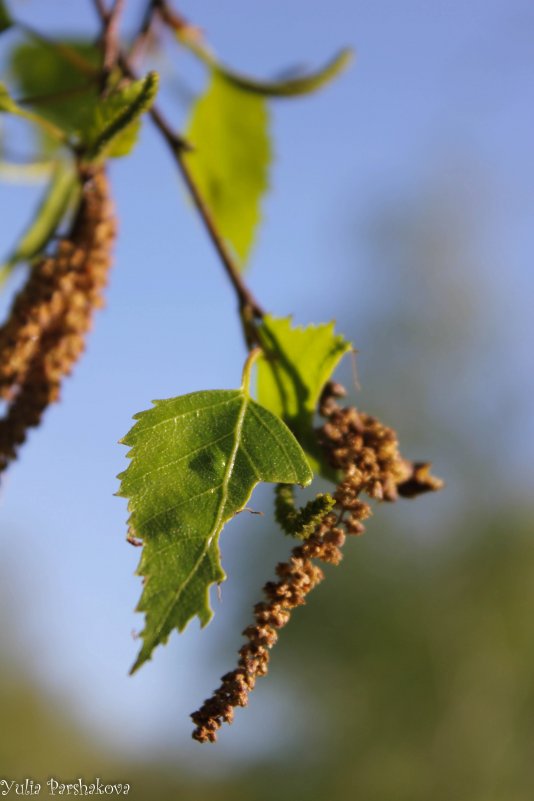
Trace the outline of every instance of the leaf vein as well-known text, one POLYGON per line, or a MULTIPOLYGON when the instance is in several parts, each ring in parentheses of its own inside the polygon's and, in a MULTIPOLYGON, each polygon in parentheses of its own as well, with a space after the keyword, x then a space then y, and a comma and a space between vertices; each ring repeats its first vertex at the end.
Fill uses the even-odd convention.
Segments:
POLYGON ((231 432, 206 443, 199 447, 192 450, 187 453, 160 466, 147 471, 141 475, 137 476, 130 480, 131 484, 136 484, 148 475, 158 472, 176 464, 188 458, 193 455, 213 446, 218 443, 231 436, 231 432))
POLYGON ((265 422, 257 412, 253 405, 251 406, 251 410, 258 421, 262 426, 269 434, 275 441, 286 458, 288 463, 293 469, 293 474, 296 476, 292 463, 292 460, 289 455, 284 444, 269 426, 267 426, 265 422))
POLYGON ((228 494, 228 485, 232 475, 239 446, 243 424, 248 405, 248 398, 243 395, 241 407, 235 429, 235 442, 225 470, 223 480, 220 486, 222 490, 221 498, 216 519, 198 558, 189 573, 176 590, 154 633, 154 640, 157 641, 182 593, 188 585, 191 579, 199 568, 209 549, 214 538, 221 531, 228 494))
POLYGON ((175 422, 179 419, 189 416, 193 414, 196 415, 199 411, 203 412, 207 410, 230 404, 239 399, 238 394, 234 397, 224 401, 217 401, 219 402, 206 406, 200 408, 202 409, 192 409, 188 411, 177 414, 174 414, 149 426, 143 427, 143 434, 169 422, 175 422))
POLYGON ((195 495, 192 495, 182 500, 175 505, 168 507, 159 511, 150 517, 142 521, 143 526, 157 518, 169 512, 173 511, 191 501, 211 493, 220 488, 223 484, 218 484, 202 492, 195 495))

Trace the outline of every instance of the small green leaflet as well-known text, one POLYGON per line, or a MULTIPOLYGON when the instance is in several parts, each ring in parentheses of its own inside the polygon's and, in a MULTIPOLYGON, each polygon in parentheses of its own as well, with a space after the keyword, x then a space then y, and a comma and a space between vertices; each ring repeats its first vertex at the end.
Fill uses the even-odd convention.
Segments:
MULTIPOLYGON (((98 77, 101 59, 101 52, 95 44, 87 41, 75 41, 51 42, 47 40, 36 39, 17 46, 11 53, 9 70, 19 94, 32 102, 30 107, 69 135, 78 135, 87 128, 93 118, 95 108, 99 102, 99 90, 98 77)), ((55 144, 46 137, 43 141, 43 147, 46 152, 55 144)))
POLYGON ((16 265, 22 262, 30 262, 42 253, 48 243, 55 233, 70 205, 75 199, 78 188, 78 182, 72 166, 60 161, 56 166, 42 200, 32 220, 20 238, 15 248, 0 268, 0 287, 16 265))
POLYGON ((292 327, 291 318, 276 318, 266 315, 259 330, 261 344, 265 355, 260 357, 258 364, 258 401, 273 413, 282 418, 304 446, 309 461, 314 471, 329 474, 322 461, 322 456, 313 433, 313 419, 322 390, 343 355, 351 350, 351 344, 341 335, 334 334, 334 323, 303 327, 292 327))
POLYGON ((207 90, 194 105, 186 136, 195 149, 185 156, 193 176, 223 236, 233 248, 243 266, 249 256, 261 215, 261 199, 268 186, 268 175, 271 158, 268 109, 264 98, 236 88, 217 71, 213 71, 207 90))
MULTIPOLYGON (((86 149, 88 160, 106 156, 115 157, 129 154, 138 136, 141 115, 150 108, 158 90, 158 75, 152 71, 145 77, 114 90, 102 101, 99 96, 98 72, 94 73, 101 57, 99 50, 94 45, 83 42, 62 42, 54 44, 38 41, 17 48, 12 55, 12 69, 16 83, 27 98, 32 99, 31 106, 39 111, 39 115, 60 128, 66 134, 76 136, 86 149)), ((9 111, 15 112, 13 100, 9 111)))
POLYGON ((13 23, 9 13, 5 4, 2 0, 0 0, 0 34, 6 30, 11 27, 13 23))
POLYGON ((284 79, 262 80, 240 73, 218 60, 214 53, 199 40, 196 32, 187 27, 176 32, 177 39, 211 69, 217 72, 236 87, 245 91, 273 98, 293 97, 311 93, 321 88, 336 78, 351 62, 354 56, 352 48, 343 48, 321 68, 312 72, 300 73, 284 79))
MULTIPOLYGON (((21 115, 41 125, 49 136, 65 142, 68 135, 76 135, 85 152, 86 160, 93 160, 104 157, 116 157, 126 155, 130 152, 137 139, 142 114, 150 108, 158 91, 158 74, 152 71, 142 79, 132 82, 113 91, 102 101, 87 82, 81 86, 81 98, 77 96, 78 83, 73 86, 65 79, 60 79, 59 86, 64 88, 55 92, 60 97, 53 102, 32 102, 32 106, 43 110, 38 113, 28 111, 12 99, 4 85, 0 83, 0 111, 21 115)), ((40 78, 27 67, 16 72, 22 85, 42 89, 35 97, 45 97, 44 91, 62 64, 62 71, 76 79, 76 71, 63 52, 37 45, 25 45, 21 52, 31 54, 36 53, 47 57, 48 68, 40 78)), ((69 57, 77 56, 78 51, 68 46, 69 57)), ((15 65, 20 64, 20 48, 14 60, 15 65)))
POLYGON ((173 629, 182 630, 196 614, 205 626, 212 616, 209 600, 209 587, 226 579, 220 561, 218 539, 224 524, 244 508, 256 484, 261 481, 308 485, 313 477, 302 449, 283 422, 249 397, 248 390, 249 360, 241 389, 204 391, 153 403, 154 408, 136 415, 137 422, 122 442, 131 448, 129 466, 121 476, 120 495, 129 499, 130 533, 144 542, 138 573, 146 578, 138 610, 146 613, 142 647, 132 669, 132 673, 148 659, 157 645, 166 641, 173 629))
POLYGON ((11 97, 4 83, 0 82, 0 112, 16 114, 20 114, 20 110, 15 102, 11 97))
POLYGON ((158 89, 159 78, 157 73, 151 71, 142 79, 133 82, 117 90, 100 102, 94 111, 94 117, 83 139, 87 147, 87 158, 92 160, 106 156, 115 157, 120 157, 128 154, 136 143, 142 116, 151 106, 156 96, 158 89))
POLYGON ((4 83, 0 81, 0 113, 6 113, 15 115, 26 119, 31 122, 36 123, 50 137, 62 143, 66 142, 66 138, 61 130, 57 128, 54 124, 40 115, 25 109, 13 99, 4 83))
POLYGON ((353 58, 353 51, 349 49, 343 49, 322 68, 317 71, 281 80, 266 81, 248 77, 220 64, 215 65, 217 70, 229 81, 238 88, 246 91, 273 98, 295 97, 311 93, 321 88, 333 80, 349 65, 353 58))
POLYGON ((55 162, 52 160, 38 159, 21 162, 6 160, 3 156, 0 143, 0 181, 10 182, 16 184, 28 184, 41 183, 44 179, 48 179, 53 171, 55 162))

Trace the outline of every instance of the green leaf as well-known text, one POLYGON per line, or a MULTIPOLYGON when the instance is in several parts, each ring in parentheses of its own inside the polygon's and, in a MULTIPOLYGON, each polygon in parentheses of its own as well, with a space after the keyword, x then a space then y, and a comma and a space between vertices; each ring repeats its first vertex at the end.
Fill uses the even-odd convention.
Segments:
MULTIPOLYGON (((10 71, 16 88, 29 107, 70 135, 78 135, 90 125, 99 102, 99 87, 98 78, 101 60, 101 52, 95 44, 85 41, 74 41, 52 42, 41 38, 18 46, 11 52, 10 71)), ((48 139, 42 144, 49 149, 51 144, 48 139)))
POLYGON ((54 170, 55 161, 40 159, 29 161, 19 162, 4 159, 0 152, 0 180, 17 184, 25 184, 42 183, 43 179, 49 178, 54 170))
POLYGON ((255 232, 261 217, 261 199, 268 186, 268 175, 271 156, 268 110, 264 99, 237 88, 217 72, 213 72, 208 89, 195 104, 186 135, 195 150, 186 157, 194 178, 223 236, 231 245, 244 265, 254 241, 255 232))
POLYGON ((212 51, 207 48, 199 39, 196 31, 186 26, 182 29, 176 31, 177 39, 200 59, 205 64, 239 89, 268 97, 287 97, 303 95, 316 91, 336 78, 353 61, 354 53, 351 48, 345 48, 340 51, 328 62, 321 68, 316 71, 281 80, 260 80, 238 72, 219 61, 212 51))
POLYGON ((129 498, 131 536, 142 538, 144 547, 138 572, 146 578, 138 610, 146 613, 142 647, 131 672, 150 658, 154 648, 167 640, 173 629, 183 630, 191 618, 197 614, 203 627, 210 621, 209 586, 225 579, 219 556, 218 538, 224 524, 244 508, 256 484, 261 481, 308 484, 313 478, 302 449, 282 421, 250 398, 245 377, 242 389, 206 391, 154 402, 154 408, 136 415, 137 422, 122 442, 130 447, 131 462, 121 477, 120 495, 129 498))
POLYGON ((353 52, 349 49, 344 49, 335 56, 322 68, 314 72, 283 80, 275 81, 261 81, 236 72, 229 68, 220 64, 216 67, 221 74, 236 87, 246 91, 269 97, 278 98, 300 96, 316 91, 332 81, 349 65, 353 58, 353 52))
POLYGON ((0 112, 9 113, 17 115, 22 113, 22 111, 17 104, 11 97, 7 88, 4 83, 0 82, 0 112))
MULTIPOLYGON (((25 99, 18 104, 19 112, 21 104, 36 110, 40 116, 61 129, 66 135, 77 138, 82 148, 88 149, 88 159, 106 156, 121 156, 129 153, 136 141, 142 113, 149 108, 157 92, 158 78, 157 73, 150 73, 143 79, 114 90, 107 98, 101 99, 98 79, 101 59, 101 53, 93 43, 71 41, 59 42, 38 39, 15 48, 11 57, 11 69, 13 79, 25 99)), ((46 139, 44 145, 46 151, 50 145, 46 139)))
POLYGON ((22 235, 16 247, 0 268, 0 285, 4 282, 16 265, 22 262, 30 262, 41 254, 55 233, 77 192, 78 186, 78 181, 72 166, 63 162, 59 162, 54 170, 48 187, 32 221, 22 235))
POLYGON ((84 142, 87 148, 87 158, 91 160, 102 156, 119 157, 129 154, 137 139, 141 122, 141 116, 150 108, 157 94, 159 78, 157 73, 151 72, 142 79, 133 82, 112 93, 102 101, 94 110, 94 117, 84 138, 84 142))
POLYGON ((291 318, 276 318, 266 315, 259 330, 261 344, 265 355, 261 356, 258 363, 258 401, 266 408, 284 420, 303 446, 313 470, 329 476, 331 472, 324 463, 320 449, 317 445, 313 430, 313 420, 321 392, 343 355, 351 350, 351 344, 341 335, 334 334, 334 323, 303 327, 292 327, 291 318))
POLYGON ((3 0, 0 0, 0 34, 12 26, 13 22, 6 6, 3 0))
POLYGON ((37 124, 45 132, 48 137, 53 139, 62 144, 66 143, 66 138, 63 132, 52 123, 41 115, 25 109, 18 103, 14 101, 4 83, 0 82, 0 113, 9 113, 26 119, 31 122, 37 124))

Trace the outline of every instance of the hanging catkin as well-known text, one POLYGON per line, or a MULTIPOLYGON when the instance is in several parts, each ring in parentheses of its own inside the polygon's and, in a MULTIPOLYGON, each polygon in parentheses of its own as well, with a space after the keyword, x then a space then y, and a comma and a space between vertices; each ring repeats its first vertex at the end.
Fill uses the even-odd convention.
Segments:
MULTIPOLYGON (((237 668, 222 676, 221 686, 191 716, 195 726, 192 737, 200 742, 214 742, 223 723, 232 723, 236 706, 245 706, 258 678, 267 674, 271 649, 278 639, 278 631, 288 623, 294 609, 306 603, 307 595, 322 581, 324 574, 314 561, 337 565, 343 559, 342 548, 347 535, 358 535, 364 532, 363 521, 371 515, 371 506, 359 497, 362 493, 376 500, 394 501, 401 495, 410 497, 442 487, 442 482, 429 473, 430 464, 409 462, 400 455, 396 433, 375 418, 352 407, 341 408, 336 401, 346 393, 341 385, 328 383, 323 393, 319 411, 326 421, 317 434, 331 466, 340 473, 340 482, 333 496, 334 502, 307 533, 307 539, 292 550, 289 560, 276 566, 277 581, 269 581, 263 588, 265 599, 254 606, 254 622, 243 631, 246 641, 240 650, 237 668)), ((292 499, 284 496, 286 485, 282 485, 282 499, 279 488, 277 498, 277 518, 287 516, 287 506, 293 514, 292 499)), ((295 532, 298 537, 301 530, 297 527, 295 532)))
POLYGON ((102 293, 107 281, 116 226, 105 173, 101 170, 84 180, 80 203, 68 236, 57 243, 54 254, 46 257, 32 269, 27 282, 15 299, 8 318, 0 330, 0 396, 7 401, 6 413, 0 421, 0 472, 16 457, 17 450, 26 438, 28 429, 38 425, 47 406, 58 400, 62 379, 69 373, 84 349, 86 334, 90 328, 94 309, 102 305, 102 293))

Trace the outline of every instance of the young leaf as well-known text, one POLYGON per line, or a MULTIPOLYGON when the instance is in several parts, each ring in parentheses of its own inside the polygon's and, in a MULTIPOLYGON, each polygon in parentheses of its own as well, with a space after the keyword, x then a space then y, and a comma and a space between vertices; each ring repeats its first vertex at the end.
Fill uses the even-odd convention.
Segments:
POLYGON ((59 162, 54 170, 48 187, 31 223, 24 232, 15 248, 0 268, 0 287, 16 265, 22 262, 29 262, 36 258, 44 249, 55 233, 75 196, 78 188, 78 182, 72 167, 63 162, 59 162))
POLYGON ((236 72, 218 63, 216 68, 227 80, 240 89, 268 97, 279 98, 299 96, 311 93, 321 88, 336 78, 352 61, 353 53, 351 49, 344 49, 335 56, 322 68, 314 72, 282 80, 266 81, 258 80, 236 72))
POLYGON ((11 27, 13 23, 9 13, 5 4, 2 0, 0 0, 0 33, 1 33, 11 27))
POLYGON ((238 72, 219 61, 212 51, 205 46, 199 38, 197 30, 188 26, 176 27, 177 39, 211 69, 217 72, 234 86, 245 91, 275 98, 297 96, 313 92, 335 79, 352 61, 354 54, 352 48, 345 48, 340 51, 327 63, 321 68, 315 71, 279 80, 260 80, 238 72))
POLYGON ((340 335, 335 335, 333 323, 305 327, 292 327, 290 318, 276 318, 266 315, 259 330, 261 344, 265 355, 261 356, 258 363, 258 402, 283 419, 304 446, 309 461, 313 469, 328 475, 329 471, 322 461, 322 455, 313 435, 313 419, 321 392, 342 356, 351 349, 351 344, 340 335))
POLYGON ((29 184, 40 183, 45 179, 49 178, 54 171, 55 161, 47 159, 39 159, 21 162, 8 160, 4 159, 0 151, 0 180, 16 184, 29 184))
POLYGON ((309 484, 313 477, 302 449, 282 421, 250 398, 247 387, 248 376, 241 389, 205 391, 155 402, 154 408, 136 415, 137 422, 122 442, 132 448, 128 455, 132 460, 121 478, 120 495, 129 498, 130 534, 142 539, 144 547, 138 571, 146 579, 138 610, 146 613, 143 643, 132 672, 149 659, 154 648, 167 640, 173 629, 183 630, 190 619, 197 614, 203 627, 210 621, 209 587, 226 579, 219 558, 218 538, 224 524, 244 508, 256 484, 260 481, 309 484))
POLYGON ((91 160, 103 156, 118 157, 126 155, 131 151, 137 139, 142 115, 151 107, 157 93, 159 79, 157 73, 151 71, 142 79, 133 82, 109 95, 95 108, 92 122, 83 140, 87 147, 87 158, 91 160))
POLYGON ((19 114, 20 110, 15 101, 11 97, 8 90, 4 83, 0 82, 0 112, 15 114, 19 114))
POLYGON ((208 89, 195 104, 186 134, 195 151, 186 155, 191 171, 224 238, 230 243, 244 265, 254 242, 255 231, 261 216, 261 199, 268 186, 268 173, 271 156, 268 110, 264 99, 237 88, 214 70, 208 89))
POLYGON ((62 131, 49 121, 39 114, 26 110, 12 98, 4 83, 0 82, 0 113, 6 113, 15 115, 26 119, 40 126, 43 131, 50 137, 62 143, 66 143, 66 138, 62 131))
MULTIPOLYGON (((17 46, 11 53, 10 71, 18 91, 32 109, 70 135, 76 135, 85 130, 90 124, 99 101, 99 90, 98 77, 101 59, 101 52, 95 44, 84 41, 53 42, 37 39, 17 46)), ((46 138, 43 143, 45 149, 50 149, 51 143, 46 138)))

